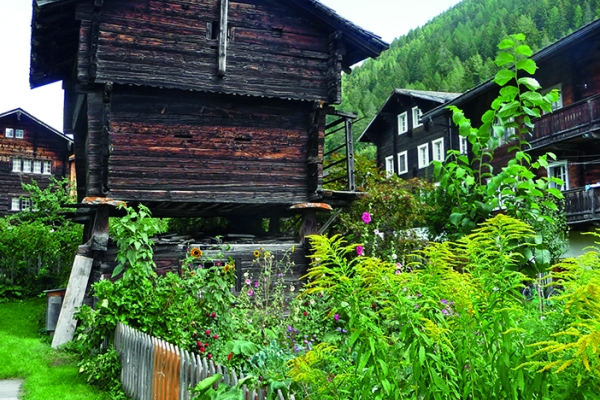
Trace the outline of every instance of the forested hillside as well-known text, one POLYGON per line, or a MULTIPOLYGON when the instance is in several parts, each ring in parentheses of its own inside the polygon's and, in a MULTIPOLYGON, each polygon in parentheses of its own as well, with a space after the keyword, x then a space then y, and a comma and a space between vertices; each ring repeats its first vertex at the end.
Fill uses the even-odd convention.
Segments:
POLYGON ((369 60, 353 68, 352 74, 343 76, 343 98, 342 109, 346 111, 358 111, 360 117, 365 117, 355 125, 355 135, 360 134, 394 88, 406 88, 441 91, 462 92, 490 78, 497 71, 494 62, 497 44, 509 34, 520 32, 526 34, 529 45, 536 51, 600 16, 600 0, 465 0, 436 17, 424 26, 411 31, 406 35, 395 39, 388 50, 376 60, 369 60))

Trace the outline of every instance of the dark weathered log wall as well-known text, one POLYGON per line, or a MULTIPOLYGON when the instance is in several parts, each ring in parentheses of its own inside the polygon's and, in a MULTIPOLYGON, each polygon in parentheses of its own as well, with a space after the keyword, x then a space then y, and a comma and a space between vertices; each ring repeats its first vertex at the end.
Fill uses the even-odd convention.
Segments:
POLYGON ((219 20, 219 0, 174 0, 105 0, 100 11, 91 7, 79 7, 78 17, 82 18, 78 72, 78 79, 83 82, 96 78, 96 82, 110 82, 250 95, 339 102, 339 85, 341 70, 341 53, 345 50, 338 45, 331 28, 325 29, 302 11, 283 2, 271 0, 245 0, 229 1, 228 22, 227 65, 225 78, 218 77, 218 41, 211 32, 219 20))
POLYGON ((43 127, 23 115, 19 121, 16 115, 12 114, 0 120, 0 216, 6 215, 11 208, 11 198, 22 196, 28 197, 27 193, 22 189, 21 182, 30 183, 33 178, 42 188, 46 188, 52 175, 59 179, 68 174, 68 141, 43 127), (51 174, 13 172, 13 158, 25 159, 35 161, 52 161, 51 174), (5 137, 5 128, 24 129, 23 139, 5 137))
MULTIPOLYGON (((154 248, 154 261, 157 267, 155 271, 162 276, 169 272, 180 273, 183 262, 189 252, 188 248, 195 247, 202 249, 203 255, 199 262, 203 263, 209 260, 215 262, 219 260, 227 262, 231 259, 236 263, 236 289, 239 289, 245 280, 244 274, 248 273, 248 277, 254 282, 258 278, 262 268, 254 254, 255 250, 272 252, 280 267, 287 267, 287 271, 284 277, 287 285, 296 285, 296 290, 300 289, 298 284, 307 271, 309 262, 306 256, 306 251, 300 243, 257 244, 253 245, 245 244, 232 244, 219 246, 215 245, 193 244, 186 245, 163 243, 158 242, 154 248)), ((110 278, 116 265, 115 258, 118 250, 112 241, 107 252, 103 253, 102 259, 95 263, 93 281, 97 281, 102 278, 106 279, 110 278)))
MULTIPOLYGON (((162 89, 146 89, 115 85, 110 101, 110 156, 108 160, 108 197, 124 200, 150 200, 184 202, 264 203, 291 204, 307 201, 308 192, 307 155, 308 136, 313 122, 309 119, 314 104, 307 102, 223 95, 162 89)), ((92 147, 92 138, 99 129, 90 125, 90 172, 101 160, 94 161, 93 155, 101 151, 92 147)), ((322 118, 317 121, 322 134, 324 122, 322 118)), ((90 109, 97 109, 95 102, 90 101, 90 109)), ((90 184, 95 183, 90 176, 90 184)))

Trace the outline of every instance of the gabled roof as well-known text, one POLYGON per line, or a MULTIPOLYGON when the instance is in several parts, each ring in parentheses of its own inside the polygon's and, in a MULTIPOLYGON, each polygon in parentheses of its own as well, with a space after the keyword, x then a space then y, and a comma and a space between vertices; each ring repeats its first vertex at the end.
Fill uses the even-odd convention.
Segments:
POLYGON ((30 119, 34 122, 38 124, 52 133, 55 134, 61 138, 66 140, 72 144, 73 140, 61 132, 40 120, 31 114, 27 112, 21 108, 17 108, 0 114, 0 119, 7 117, 11 115, 16 114, 19 118, 24 115, 30 119))
MULTIPOLYGON (((575 44, 586 39, 595 34, 600 33, 600 19, 597 19, 548 46, 534 54, 531 58, 537 63, 542 62, 557 54, 575 44)), ((428 118, 434 118, 447 111, 447 106, 452 105, 459 106, 464 103, 495 87, 499 87, 491 77, 490 79, 471 89, 447 103, 437 107, 428 112, 423 114, 423 119, 428 118)))
MULTIPOLYGON (((31 43, 30 84, 32 88, 38 87, 56 81, 68 79, 77 54, 79 29, 79 22, 75 18, 75 6, 83 0, 33 0, 33 13, 31 43)), ((369 57, 377 57, 383 51, 389 48, 389 44, 385 42, 378 36, 343 18, 332 9, 324 5, 317 0, 279 0, 285 3, 301 8, 337 31, 343 32, 342 39, 346 44, 346 55, 344 55, 343 64, 346 68, 369 57)))
POLYGON ((396 96, 405 96, 438 103, 443 104, 456 98, 462 94, 460 93, 429 91, 406 89, 394 89, 392 93, 384 103, 380 109, 365 129, 358 139, 358 141, 365 142, 369 142, 367 135, 370 128, 376 121, 396 96))

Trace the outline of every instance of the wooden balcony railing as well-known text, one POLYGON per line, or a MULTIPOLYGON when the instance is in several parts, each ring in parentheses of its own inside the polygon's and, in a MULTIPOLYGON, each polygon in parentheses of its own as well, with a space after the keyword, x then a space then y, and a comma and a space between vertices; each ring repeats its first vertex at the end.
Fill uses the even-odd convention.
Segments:
POLYGON ((565 191, 563 193, 565 200, 565 209, 567 221, 570 224, 589 222, 600 220, 600 187, 594 187, 592 188, 581 188, 565 191))
POLYGON ((600 122, 600 95, 597 95, 570 105, 543 116, 533 121, 535 127, 529 141, 533 148, 544 144, 553 135, 559 140, 570 138, 570 134, 577 135, 583 133, 591 124, 600 122))

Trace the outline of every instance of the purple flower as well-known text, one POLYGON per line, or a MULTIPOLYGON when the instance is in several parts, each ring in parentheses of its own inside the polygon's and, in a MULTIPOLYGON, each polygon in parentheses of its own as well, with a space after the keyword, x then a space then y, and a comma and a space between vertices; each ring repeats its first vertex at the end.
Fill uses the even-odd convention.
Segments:
POLYGON ((402 268, 402 264, 398 262, 397 264, 396 262, 396 269, 401 269, 402 268))
POLYGON ((398 268, 395 272, 395 274, 401 274, 401 272, 398 268))
POLYGON ((246 279, 245 281, 246 285, 250 285, 251 284, 251 280, 250 279, 246 279))
POLYGON ((445 305, 449 304, 448 303, 448 300, 443 299, 439 301, 441 302, 441 303, 445 305))
POLYGON ((363 246, 359 245, 356 248, 356 252, 358 256, 362 256, 364 254, 364 250, 363 246))
POLYGON ((253 290, 249 290, 248 292, 248 296, 252 296, 254 293, 254 291, 253 290))
POLYGON ((340 316, 337 312, 334 316, 334 320, 337 321, 339 321, 340 316))
POLYGON ((367 212, 364 212, 362 215, 362 219, 365 224, 369 224, 371 221, 371 214, 367 212))
POLYGON ((259 287, 259 282, 257 282, 259 281, 255 282, 254 287, 257 288, 259 287))
POLYGON ((446 315, 450 315, 449 314, 448 310, 444 309, 442 309, 442 314, 446 315))

